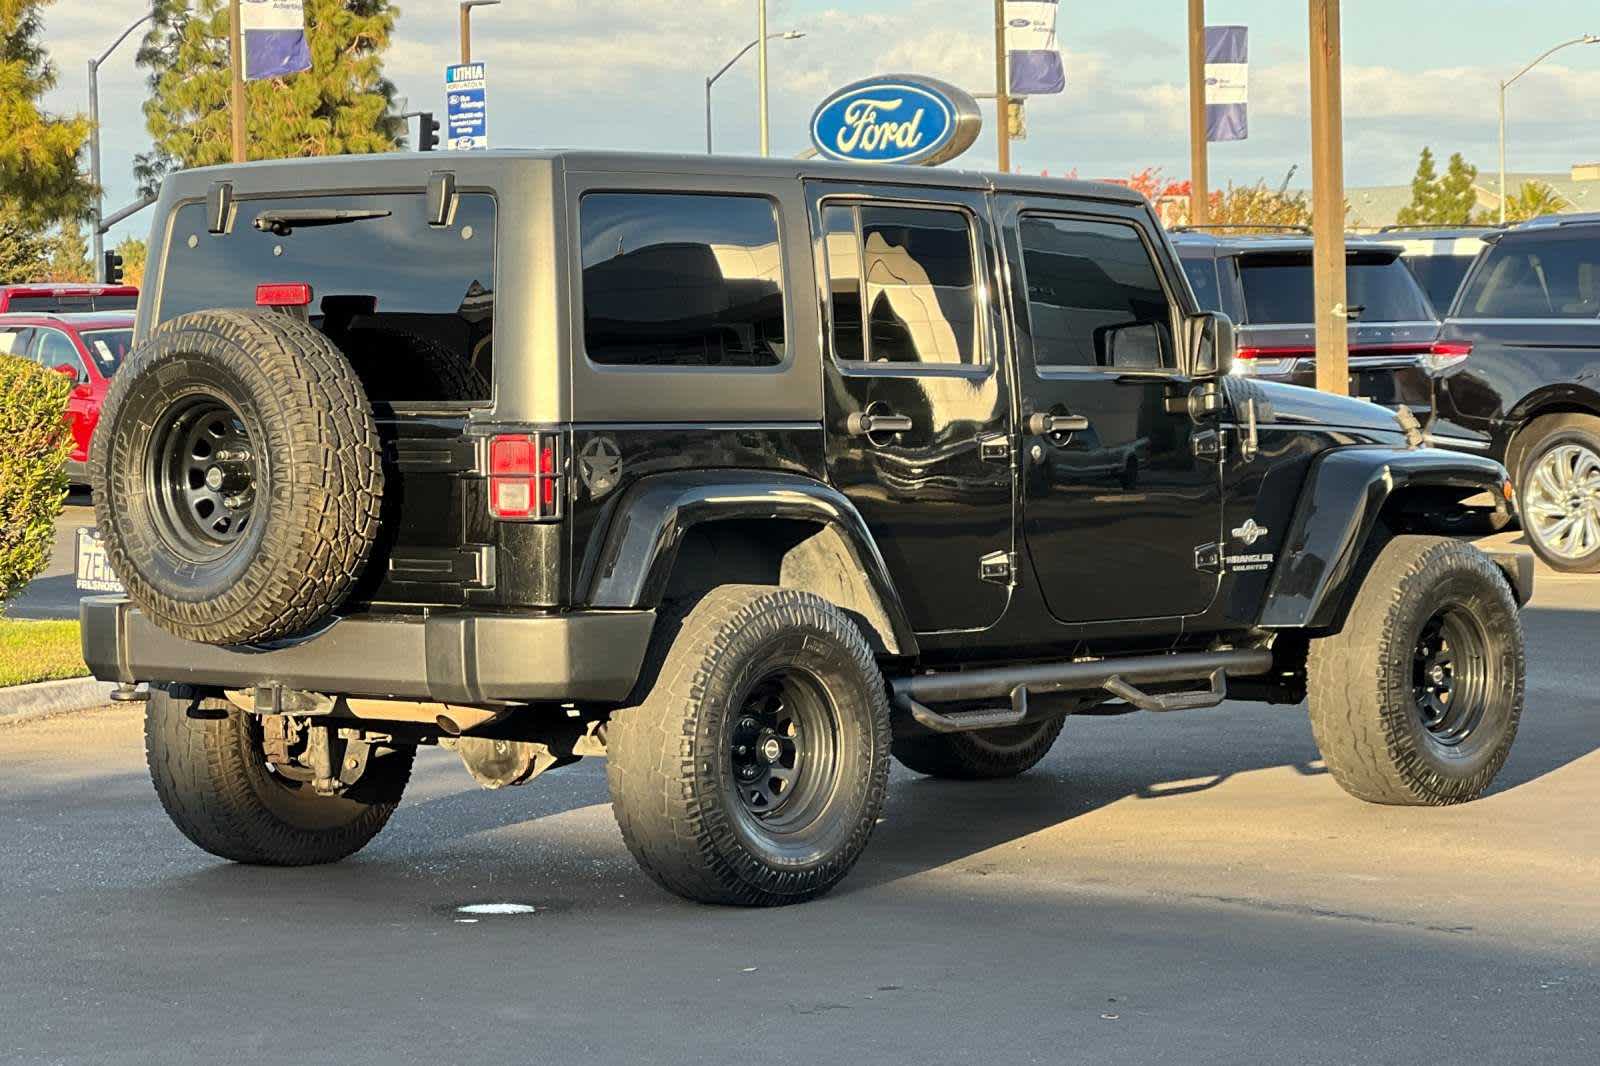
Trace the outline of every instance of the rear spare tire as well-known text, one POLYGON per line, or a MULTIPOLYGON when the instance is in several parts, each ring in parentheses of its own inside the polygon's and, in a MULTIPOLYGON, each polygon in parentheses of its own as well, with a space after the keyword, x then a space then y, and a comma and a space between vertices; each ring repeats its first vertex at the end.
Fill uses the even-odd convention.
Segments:
POLYGON ((156 624, 182 638, 215 645, 271 640, 301 632, 339 605, 364 567, 376 536, 383 483, 379 440, 368 399, 345 357, 326 337, 308 325, 281 314, 221 310, 191 313, 162 324, 132 355, 111 386, 91 452, 90 473, 96 517, 113 568, 140 609, 156 624))

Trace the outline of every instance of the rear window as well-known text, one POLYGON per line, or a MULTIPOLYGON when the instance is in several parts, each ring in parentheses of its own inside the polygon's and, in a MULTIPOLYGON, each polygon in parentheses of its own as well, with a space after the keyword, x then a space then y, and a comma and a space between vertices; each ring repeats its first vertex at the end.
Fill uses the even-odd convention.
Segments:
POLYGON ((114 374, 132 347, 133 332, 131 328, 123 329, 89 330, 81 333, 81 338, 93 357, 102 375, 108 378, 114 374))
POLYGON ((1571 232, 1533 239, 1507 239, 1493 246, 1485 255, 1462 297, 1459 313, 1462 317, 1592 319, 1600 315, 1600 239, 1571 232))
POLYGON ((395 402, 485 402, 491 397, 496 204, 489 193, 462 193, 450 226, 430 227, 423 193, 240 200, 230 233, 208 234, 205 204, 187 204, 177 211, 161 287, 158 318, 163 321, 198 309, 253 308, 258 284, 305 283, 312 287, 311 321, 346 352, 372 399, 395 402))
POLYGON ((1425 291, 1434 307, 1443 313, 1449 310, 1462 283, 1476 256, 1468 255, 1427 255, 1408 257, 1405 261, 1425 291))
POLYGON ((6 303, 7 309, 14 313, 64 313, 98 311, 135 310, 138 297, 127 295, 69 295, 45 294, 41 295, 13 294, 6 303))
MULTIPOLYGON (((1305 253, 1288 254, 1259 254, 1242 257, 1239 264, 1247 324, 1308 324, 1315 321, 1314 280, 1311 256, 1305 253)), ((1364 323, 1429 321, 1436 317, 1414 275, 1397 258, 1358 258, 1346 265, 1347 299, 1354 320, 1364 323)))

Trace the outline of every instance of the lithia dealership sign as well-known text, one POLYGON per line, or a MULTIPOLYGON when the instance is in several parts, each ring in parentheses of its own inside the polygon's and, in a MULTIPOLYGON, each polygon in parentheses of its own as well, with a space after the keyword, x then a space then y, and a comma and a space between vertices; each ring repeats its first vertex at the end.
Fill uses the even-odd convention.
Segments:
POLYGON ((811 127, 813 144, 821 155, 835 160, 891 164, 936 165, 958 157, 974 143, 983 123, 976 100, 968 92, 936 79, 907 75, 885 75, 857 82, 840 89, 822 103, 813 116, 811 127))

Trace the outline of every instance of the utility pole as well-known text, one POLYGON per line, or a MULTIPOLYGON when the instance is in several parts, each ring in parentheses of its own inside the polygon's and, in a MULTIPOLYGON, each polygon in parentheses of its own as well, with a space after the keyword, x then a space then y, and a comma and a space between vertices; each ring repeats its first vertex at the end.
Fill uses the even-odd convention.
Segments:
POLYGON ((760 155, 765 159, 770 153, 769 109, 768 90, 768 41, 767 0, 759 0, 758 31, 758 91, 760 155))
POLYGON ((231 75, 230 98, 232 158, 233 163, 246 162, 246 96, 244 80, 241 17, 241 0, 230 0, 230 15, 229 28, 231 75))
POLYGON ((996 131, 998 147, 998 166, 1001 173, 1009 173, 1011 169, 1009 120, 1010 116, 1010 97, 1006 37, 1005 0, 995 0, 996 99, 997 115, 996 131))
POLYGON ((1316 331, 1316 388, 1329 393, 1349 395, 1348 314, 1344 223, 1345 205, 1342 140, 1342 65, 1340 0, 1309 0, 1313 179, 1314 280, 1316 331))
POLYGON ((1205 93, 1206 89, 1205 70, 1206 49, 1204 0, 1189 0, 1189 84, 1191 163, 1191 192, 1190 225, 1201 226, 1207 224, 1209 213, 1209 183, 1205 93))

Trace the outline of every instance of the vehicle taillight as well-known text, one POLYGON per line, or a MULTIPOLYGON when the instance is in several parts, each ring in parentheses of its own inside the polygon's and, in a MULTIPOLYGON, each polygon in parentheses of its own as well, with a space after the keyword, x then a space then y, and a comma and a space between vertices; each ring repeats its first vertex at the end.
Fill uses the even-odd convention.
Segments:
POLYGON ((558 519, 561 514, 561 470, 560 440, 556 434, 503 435, 492 438, 489 445, 489 511, 494 517, 507 520, 546 521, 558 519))
POLYGON ((1265 347, 1243 346, 1236 351, 1235 371, 1240 374, 1274 374, 1292 371, 1298 359, 1314 357, 1314 349, 1296 346, 1282 347, 1265 347))
POLYGON ((307 307, 311 304, 313 296, 312 286, 307 283, 269 283, 258 285, 256 289, 256 305, 262 307, 287 307, 294 308, 307 307))
POLYGON ((1474 345, 1470 342, 1435 341, 1430 347, 1428 353, 1424 358, 1425 363, 1431 371, 1438 372, 1457 365, 1470 356, 1474 345))

